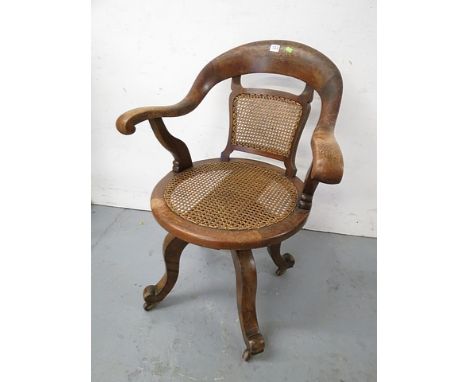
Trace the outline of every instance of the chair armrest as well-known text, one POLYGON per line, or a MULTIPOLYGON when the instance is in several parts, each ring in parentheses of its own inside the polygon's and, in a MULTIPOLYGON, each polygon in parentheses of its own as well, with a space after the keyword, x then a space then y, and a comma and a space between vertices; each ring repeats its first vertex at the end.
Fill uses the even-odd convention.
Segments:
POLYGON ((175 105, 158 107, 158 106, 141 107, 130 110, 121 115, 116 122, 116 126, 119 132, 126 135, 134 134, 135 130, 135 125, 146 120, 156 119, 164 117, 177 117, 188 113, 197 107, 200 102, 192 102, 187 96, 185 99, 175 105))
POLYGON ((148 119, 154 134, 163 147, 167 149, 174 157, 173 166, 173 172, 180 172, 192 166, 192 161, 190 153, 188 148, 184 142, 170 134, 165 125, 162 118, 156 118, 152 119, 148 119))
POLYGON ((189 150, 184 142, 170 134, 161 118, 164 117, 174 117, 186 114, 196 108, 204 97, 192 98, 189 93, 182 101, 174 105, 158 107, 157 106, 149 107, 142 107, 130 110, 121 115, 116 122, 116 126, 119 132, 126 135, 134 134, 135 130, 135 125, 141 122, 148 120, 155 135, 158 141, 174 156, 173 167, 173 172, 180 172, 192 166, 192 161, 189 150))
POLYGON ((121 115, 116 122, 116 126, 119 132, 126 135, 134 134, 135 130, 135 125, 146 120, 148 120, 155 135, 158 140, 174 157, 173 168, 173 172, 179 172, 192 166, 192 162, 189 150, 184 142, 170 134, 161 118, 164 117, 172 117, 186 114, 195 108, 199 103, 189 102, 187 96, 184 100, 175 105, 163 107, 143 107, 130 110, 121 115))
POLYGON ((337 184, 341 182, 344 167, 342 154, 339 146, 332 131, 316 130, 313 135, 312 140, 313 164, 312 163, 311 177, 320 182, 330 184, 337 184))
POLYGON ((315 191, 319 183, 336 184, 340 183, 343 175, 343 157, 339 146, 335 138, 332 130, 319 128, 314 131, 311 142, 313 155, 313 160, 305 179, 303 191, 298 202, 298 207, 306 210, 310 210, 312 205, 312 199, 315 191))

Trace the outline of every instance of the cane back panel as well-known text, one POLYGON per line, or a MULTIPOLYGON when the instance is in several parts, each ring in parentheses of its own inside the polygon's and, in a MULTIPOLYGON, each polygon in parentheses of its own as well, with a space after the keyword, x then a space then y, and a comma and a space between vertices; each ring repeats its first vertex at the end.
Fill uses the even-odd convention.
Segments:
POLYGON ((231 144, 246 147, 279 155, 283 157, 289 156, 291 149, 299 124, 303 111, 300 103, 283 97, 265 94, 259 94, 243 93, 234 97, 232 104, 232 127, 231 144))
POLYGON ((290 93, 264 89, 253 89, 243 88, 240 83, 240 76, 232 79, 232 91, 230 99, 230 133, 226 149, 222 156, 226 158, 234 150, 244 151, 262 155, 283 161, 286 167, 288 176, 294 176, 295 172, 294 159, 299 138, 309 114, 313 91, 307 87, 301 95, 297 96, 290 93))

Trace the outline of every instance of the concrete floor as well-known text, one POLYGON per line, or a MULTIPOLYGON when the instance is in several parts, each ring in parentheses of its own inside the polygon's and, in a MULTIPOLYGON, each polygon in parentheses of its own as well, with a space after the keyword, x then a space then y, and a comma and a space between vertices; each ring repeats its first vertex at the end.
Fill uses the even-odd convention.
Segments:
POLYGON ((189 245, 182 255, 179 279, 171 294, 152 311, 143 311, 142 291, 145 285, 157 282, 165 271, 160 248, 165 234, 148 212, 92 205, 92 376, 94 382, 147 381, 284 381, 364 382, 376 380, 376 239, 363 238, 303 230, 284 243, 284 249, 295 256, 296 266, 279 277, 274 274, 276 268, 264 248, 254 251, 258 271, 257 312, 260 329, 265 338, 266 350, 246 364, 241 358, 244 345, 238 321, 235 292, 235 276, 229 252, 212 250, 189 245))

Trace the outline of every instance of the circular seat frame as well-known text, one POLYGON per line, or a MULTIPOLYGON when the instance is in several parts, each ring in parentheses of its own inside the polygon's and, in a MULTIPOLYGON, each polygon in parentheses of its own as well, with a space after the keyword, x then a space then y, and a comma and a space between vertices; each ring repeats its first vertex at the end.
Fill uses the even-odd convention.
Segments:
MULTIPOLYGON (((176 214, 168 205, 164 195, 167 186, 178 174, 170 171, 155 187, 151 198, 151 208, 153 214, 160 225, 173 235, 187 242, 214 249, 251 249, 279 243, 291 236, 302 228, 306 221, 309 211, 301 209, 296 206, 290 214, 282 220, 276 223, 259 228, 238 230, 212 228, 196 224, 176 214)), ((284 169, 262 162, 248 159, 232 158, 231 162, 247 163, 266 168, 284 176, 284 169)), ((288 179, 296 188, 299 196, 304 183, 297 177, 288 179)), ((205 164, 220 162, 221 160, 217 158, 194 162, 192 167, 197 168, 205 164)))

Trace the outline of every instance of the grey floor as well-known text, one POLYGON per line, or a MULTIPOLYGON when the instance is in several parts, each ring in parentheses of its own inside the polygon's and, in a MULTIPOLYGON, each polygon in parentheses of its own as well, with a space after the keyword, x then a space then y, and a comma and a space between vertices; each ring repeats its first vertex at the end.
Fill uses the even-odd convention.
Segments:
POLYGON ((306 381, 360 382, 376 380, 376 240, 372 239, 302 230, 284 243, 284 249, 295 256, 296 266, 279 277, 274 274, 276 268, 264 249, 254 251, 258 271, 257 312, 260 328, 266 343, 265 352, 252 358, 248 364, 240 359, 244 346, 238 320, 235 293, 235 278, 230 252, 212 250, 189 245, 182 255, 179 279, 171 294, 150 313, 143 310, 142 292, 145 285, 157 282, 165 271, 160 250, 164 233, 148 212, 92 205, 92 376, 94 382, 151 381, 306 381))

